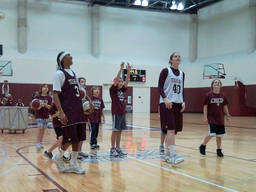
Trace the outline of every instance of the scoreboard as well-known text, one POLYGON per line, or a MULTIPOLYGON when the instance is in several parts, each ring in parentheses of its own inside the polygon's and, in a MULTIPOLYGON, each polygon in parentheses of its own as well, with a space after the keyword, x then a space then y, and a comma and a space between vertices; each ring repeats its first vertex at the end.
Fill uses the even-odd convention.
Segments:
MULTIPOLYGON (((132 69, 131 68, 130 75, 130 81, 133 82, 146 82, 146 70, 132 69)), ((125 69, 123 69, 123 81, 125 81, 127 74, 127 70, 125 69)))

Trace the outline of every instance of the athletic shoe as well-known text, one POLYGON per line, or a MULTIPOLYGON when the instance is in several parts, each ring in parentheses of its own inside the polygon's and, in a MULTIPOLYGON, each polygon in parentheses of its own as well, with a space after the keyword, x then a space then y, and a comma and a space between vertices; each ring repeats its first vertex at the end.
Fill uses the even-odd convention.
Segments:
POLYGON ((92 144, 91 147, 91 149, 96 149, 96 144, 92 144))
POLYGON ((71 155, 68 156, 70 157, 66 157, 64 154, 62 158, 64 162, 67 162, 71 160, 71 155))
POLYGON ((159 149, 160 153, 164 153, 165 149, 164 150, 164 145, 160 145, 159 149))
POLYGON ((119 156, 118 155, 118 154, 115 148, 111 148, 110 151, 110 156, 115 157, 119 156))
POLYGON ((120 148, 116 148, 116 151, 120 157, 121 156, 127 155, 127 152, 123 150, 120 148))
POLYGON ((216 152, 217 152, 217 156, 220 157, 224 157, 224 156, 221 149, 217 149, 216 152))
POLYGON ((37 149, 39 150, 45 147, 41 144, 43 143, 37 143, 36 146, 37 149))
POLYGON ((95 147, 98 149, 101 147, 97 144, 95 144, 95 147))
POLYGON ((61 172, 65 172, 66 170, 66 166, 65 168, 64 162, 62 158, 58 158, 58 157, 57 153, 53 158, 56 165, 60 173, 61 172))
POLYGON ((166 162, 174 165, 178 164, 184 161, 184 158, 176 155, 172 156, 173 157, 169 156, 166 156, 165 159, 166 162))
POLYGON ((77 163, 70 163, 68 168, 67 168, 66 172, 71 173, 81 174, 85 174, 85 170, 79 167, 77 163))
POLYGON ((199 148, 200 154, 205 155, 206 154, 205 149, 206 151, 206 145, 201 144, 199 148))
POLYGON ((54 158, 53 157, 53 156, 52 152, 48 152, 47 150, 45 151, 44 152, 44 156, 48 157, 50 159, 54 158))
POLYGON ((86 153, 81 151, 82 152, 78 152, 78 156, 81 156, 86 158, 90 156, 86 153))

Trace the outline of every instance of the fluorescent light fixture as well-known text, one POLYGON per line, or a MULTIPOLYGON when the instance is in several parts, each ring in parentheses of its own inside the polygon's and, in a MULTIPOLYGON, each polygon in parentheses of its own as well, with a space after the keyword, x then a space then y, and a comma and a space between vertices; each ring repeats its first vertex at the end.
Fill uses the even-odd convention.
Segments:
POLYGON ((181 1, 178 5, 177 10, 183 10, 184 8, 184 6, 182 2, 181 1))
POLYGON ((173 0, 172 3, 171 7, 169 8, 172 10, 176 10, 177 8, 176 2, 173 0))
POLYGON ((144 6, 144 7, 148 6, 148 0, 143 0, 142 2, 142 6, 144 6))
POLYGON ((134 5, 140 6, 141 4, 141 0, 135 0, 134 5))

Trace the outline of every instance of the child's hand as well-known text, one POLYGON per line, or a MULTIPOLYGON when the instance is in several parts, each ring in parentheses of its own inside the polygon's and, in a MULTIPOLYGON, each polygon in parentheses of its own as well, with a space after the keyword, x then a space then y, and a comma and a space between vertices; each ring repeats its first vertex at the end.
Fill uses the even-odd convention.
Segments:
POLYGON ((125 62, 122 62, 120 66, 121 69, 123 69, 125 64, 125 62))
POLYGON ((131 71, 131 66, 127 61, 127 66, 126 67, 127 71, 131 71))
POLYGON ((229 114, 227 117, 226 115, 226 120, 229 121, 230 121, 231 117, 229 114))
POLYGON ((203 120, 204 123, 208 123, 208 121, 207 117, 204 117, 203 120))
POLYGON ((105 124, 105 118, 102 119, 102 124, 105 124))

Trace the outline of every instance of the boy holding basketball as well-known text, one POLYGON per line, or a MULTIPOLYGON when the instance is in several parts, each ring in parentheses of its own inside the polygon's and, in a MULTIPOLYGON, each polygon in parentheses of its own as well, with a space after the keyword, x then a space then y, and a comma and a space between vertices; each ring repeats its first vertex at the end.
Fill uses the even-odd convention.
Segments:
POLYGON ((123 83, 121 76, 120 76, 124 67, 124 62, 122 62, 120 68, 116 77, 115 77, 113 85, 110 88, 110 94, 112 102, 111 108, 112 114, 112 130, 111 143, 110 156, 120 156, 127 155, 127 153, 120 148, 120 143, 122 130, 126 129, 126 123, 125 112, 126 114, 125 107, 126 109, 125 92, 127 91, 127 87, 129 82, 131 66, 128 62, 126 69, 127 69, 127 74, 125 82, 123 83))

